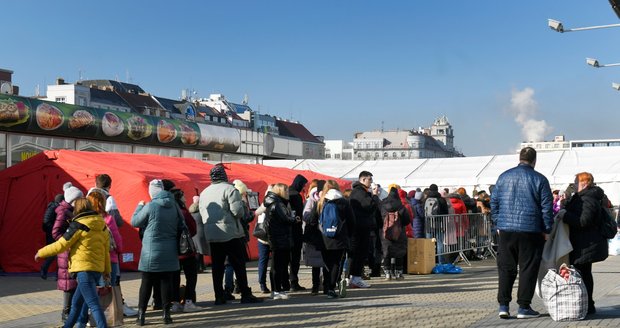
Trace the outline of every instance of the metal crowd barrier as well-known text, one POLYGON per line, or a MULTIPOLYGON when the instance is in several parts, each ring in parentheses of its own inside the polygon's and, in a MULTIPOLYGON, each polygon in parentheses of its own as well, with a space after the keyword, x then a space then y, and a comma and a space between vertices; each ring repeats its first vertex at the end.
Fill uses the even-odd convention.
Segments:
POLYGON ((425 228, 426 238, 435 238, 437 247, 436 253, 441 263, 458 262, 460 259, 470 265, 471 264, 465 253, 478 253, 473 255, 487 254, 496 258, 496 253, 493 248, 497 243, 496 234, 492 232, 492 223, 489 215, 480 213, 470 213, 466 214, 456 214, 427 216, 425 222, 425 228), (453 254, 457 255, 454 260, 447 260, 453 254))

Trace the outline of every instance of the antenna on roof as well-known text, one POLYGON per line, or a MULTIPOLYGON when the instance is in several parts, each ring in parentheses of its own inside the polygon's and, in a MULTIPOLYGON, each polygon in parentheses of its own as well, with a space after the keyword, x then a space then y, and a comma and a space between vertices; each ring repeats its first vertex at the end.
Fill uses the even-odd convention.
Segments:
POLYGON ((243 105, 248 105, 248 96, 249 95, 245 94, 242 102, 243 105))
POLYGON ((381 121, 381 132, 384 132, 384 121, 381 121))

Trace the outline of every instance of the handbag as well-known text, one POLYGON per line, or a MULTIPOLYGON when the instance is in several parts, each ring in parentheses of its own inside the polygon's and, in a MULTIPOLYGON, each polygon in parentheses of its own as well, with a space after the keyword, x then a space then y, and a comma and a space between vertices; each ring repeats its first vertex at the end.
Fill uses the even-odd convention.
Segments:
MULTIPOLYGON (((123 318, 123 304, 120 286, 106 286, 104 287, 97 287, 97 291, 99 298, 99 303, 106 319, 107 324, 110 328, 124 325, 123 318)), ((94 318, 90 315, 89 321, 92 327, 97 326, 94 318)))
POLYGON ((599 231, 604 238, 609 239, 613 239, 616 235, 618 231, 617 224, 615 220, 608 210, 608 208, 601 206, 600 212, 601 222, 599 226, 599 231))
POLYGON ((183 219, 181 219, 182 227, 178 242, 178 255, 193 255, 196 251, 196 247, 193 240, 191 236, 188 228, 183 219))
POLYGON ((268 240, 267 233, 265 229, 264 222, 259 222, 257 221, 253 231, 253 236, 264 241, 266 241, 268 240))

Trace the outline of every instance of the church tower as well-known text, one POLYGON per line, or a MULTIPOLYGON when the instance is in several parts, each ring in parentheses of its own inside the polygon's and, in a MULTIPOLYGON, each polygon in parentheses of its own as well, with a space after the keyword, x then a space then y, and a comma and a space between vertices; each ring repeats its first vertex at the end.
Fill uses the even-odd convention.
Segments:
POLYGON ((431 137, 441 142, 446 146, 446 150, 453 151, 454 149, 453 139, 454 137, 452 128, 446 116, 444 115, 435 120, 431 128, 431 137))

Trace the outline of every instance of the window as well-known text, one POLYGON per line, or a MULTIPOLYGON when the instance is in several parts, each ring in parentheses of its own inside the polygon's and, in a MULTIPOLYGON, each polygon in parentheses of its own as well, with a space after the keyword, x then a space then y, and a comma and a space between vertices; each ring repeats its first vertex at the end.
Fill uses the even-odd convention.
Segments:
POLYGON ((78 104, 81 106, 86 106, 86 98, 82 97, 79 97, 78 100, 78 104))
POLYGON ((401 157, 404 158, 406 157, 406 153, 405 152, 401 152, 401 157))
POLYGON ((55 101, 61 103, 65 103, 66 101, 66 97, 57 97, 56 96, 55 101))
POLYGON ((384 152, 383 155, 384 158, 387 158, 388 156, 388 152, 384 152))
POLYGON ((341 155, 339 154, 335 154, 334 158, 337 159, 341 159, 341 155))
POLYGON ((392 155, 393 158, 397 158, 397 153, 395 152, 393 152, 392 155))

